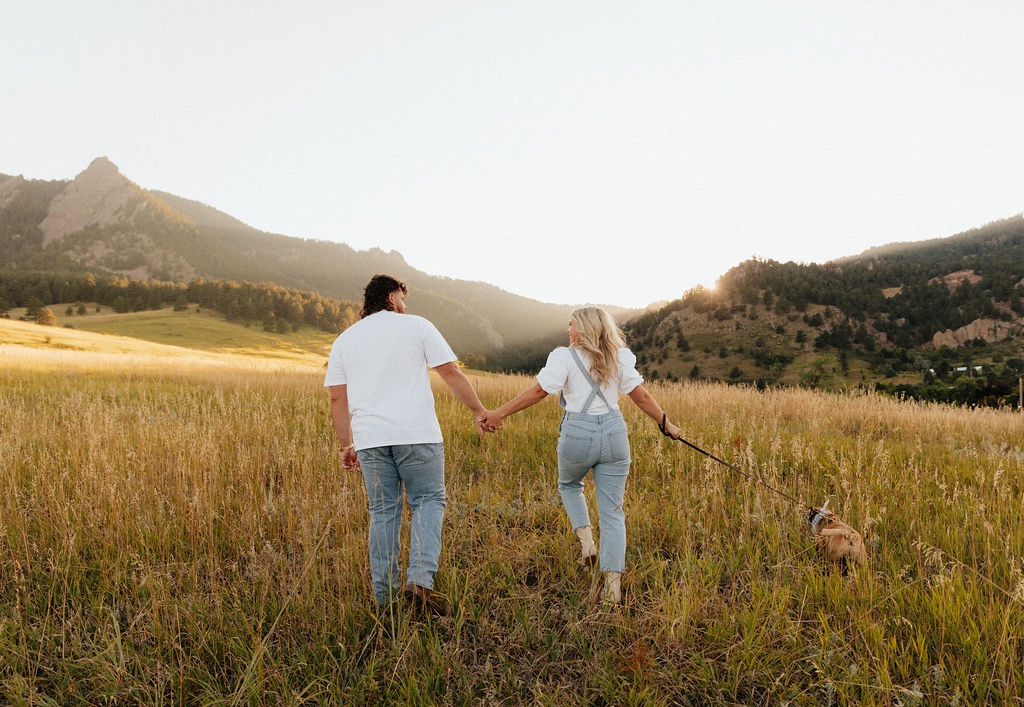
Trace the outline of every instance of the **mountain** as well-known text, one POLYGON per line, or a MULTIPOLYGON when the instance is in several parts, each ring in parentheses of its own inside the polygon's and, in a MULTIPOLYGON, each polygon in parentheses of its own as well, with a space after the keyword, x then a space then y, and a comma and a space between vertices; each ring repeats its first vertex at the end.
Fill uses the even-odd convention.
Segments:
MULTIPOLYGON (((19 176, 0 180, 0 270, 114 273, 135 279, 187 282, 198 278, 270 282, 343 300, 360 301, 363 286, 372 275, 383 271, 405 281, 410 287, 410 310, 432 319, 460 355, 473 353, 514 367, 524 358, 536 358, 535 342, 564 334, 564 326, 572 307, 544 303, 518 296, 491 285, 429 275, 410 266, 398 252, 375 249, 360 252, 342 243, 297 238, 260 231, 208 205, 161 191, 146 190, 127 180, 107 158, 99 157, 71 181, 27 180, 19 176)), ((618 309, 619 316, 629 315, 630 310, 618 309)))
POLYGON ((651 378, 712 378, 762 384, 844 385, 866 383, 880 384, 904 394, 957 401, 953 392, 959 378, 977 377, 978 396, 984 398, 985 385, 995 391, 991 395, 1006 401, 1024 367, 1024 218, 1019 215, 948 237, 913 243, 894 243, 820 265, 752 259, 737 265, 720 278, 713 290, 698 288, 659 309, 641 315, 624 326, 644 370, 651 378))

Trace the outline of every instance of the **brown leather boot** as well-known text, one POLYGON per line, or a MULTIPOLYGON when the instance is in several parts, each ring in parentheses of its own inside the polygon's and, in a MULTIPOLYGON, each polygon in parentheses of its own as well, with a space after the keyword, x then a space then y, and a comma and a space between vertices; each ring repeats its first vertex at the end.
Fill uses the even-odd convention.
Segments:
POLYGON ((446 600, 431 590, 415 584, 410 583, 405 585, 403 592, 405 599, 418 609, 437 616, 446 616, 450 615, 450 608, 446 600))

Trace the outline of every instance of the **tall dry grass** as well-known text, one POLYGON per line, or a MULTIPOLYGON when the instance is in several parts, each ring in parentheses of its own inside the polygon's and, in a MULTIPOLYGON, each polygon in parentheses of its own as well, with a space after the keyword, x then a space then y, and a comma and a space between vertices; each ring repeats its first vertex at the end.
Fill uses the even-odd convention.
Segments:
MULTIPOLYGON (((551 400, 507 420, 500 435, 477 441, 468 412, 441 386, 436 405, 445 435, 449 500, 438 586, 458 608, 452 618, 423 623, 402 609, 374 611, 368 583, 365 498, 360 477, 340 470, 319 371, 289 367, 66 357, 61 363, 28 355, 5 359, 0 388, 0 696, 9 704, 566 703, 618 704, 755 703, 831 704, 1012 703, 1024 701, 1024 451, 1020 416, 898 402, 869 395, 756 390, 709 385, 651 386, 689 440, 814 505, 824 500, 866 535, 871 565, 845 578, 815 559, 805 518, 794 505, 664 437, 624 399, 634 459, 627 495, 628 565, 621 608, 595 612, 586 603, 594 577, 576 566, 577 549, 557 496, 554 448, 560 411, 551 400)), ((532 383, 525 377, 473 375, 485 403, 496 405, 532 383)))

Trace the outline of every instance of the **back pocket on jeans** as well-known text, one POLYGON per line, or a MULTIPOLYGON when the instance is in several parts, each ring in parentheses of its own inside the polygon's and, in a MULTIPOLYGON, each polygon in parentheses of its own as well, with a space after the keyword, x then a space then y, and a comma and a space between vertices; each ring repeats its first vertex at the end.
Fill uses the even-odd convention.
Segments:
POLYGON ((608 433, 608 443, 607 450, 610 458, 602 461, 616 462, 614 461, 631 461, 628 433, 624 425, 621 430, 608 433))
POLYGON ((593 437, 582 436, 578 433, 574 434, 566 429, 560 437, 557 451, 559 456, 573 463, 581 463, 590 459, 594 441, 593 437))

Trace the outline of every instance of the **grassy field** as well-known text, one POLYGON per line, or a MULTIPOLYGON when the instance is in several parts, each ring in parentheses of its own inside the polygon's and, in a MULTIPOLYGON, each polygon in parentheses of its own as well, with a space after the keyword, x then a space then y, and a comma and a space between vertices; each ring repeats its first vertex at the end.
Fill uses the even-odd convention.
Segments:
MULTIPOLYGON (((91 304, 86 315, 58 315, 58 327, 40 327, 32 323, 16 321, 24 310, 12 310, 11 320, 0 319, 0 343, 19 343, 28 340, 34 345, 59 346, 69 348, 81 348, 80 342, 93 342, 84 345, 96 350, 111 348, 107 338, 77 337, 67 332, 89 332, 121 337, 120 346, 137 349, 146 342, 195 351, 215 352, 267 359, 278 359, 312 363, 325 360, 336 335, 305 326, 296 331, 283 334, 266 332, 261 327, 229 322, 219 315, 198 312, 191 310, 176 312, 169 308, 128 313, 117 313, 107 307, 97 314, 91 304), (56 343, 46 344, 47 338, 56 343)), ((54 311, 64 311, 64 305, 52 305, 54 311)))
MULTIPOLYGON (((458 608, 453 617, 423 622, 402 610, 375 612, 367 579, 365 495, 360 477, 340 470, 318 362, 194 352, 140 342, 131 350, 119 339, 11 322, 0 330, 0 622, 0 702, 8 704, 928 704, 1019 704, 1024 701, 1024 467, 1021 416, 902 403, 874 396, 740 388, 706 384, 650 386, 689 439, 812 504, 824 501, 865 534, 871 564, 846 578, 822 565, 813 553, 805 518, 792 505, 662 436, 628 407, 634 461, 627 494, 629 544, 623 606, 595 611, 586 602, 595 577, 576 566, 577 545, 559 503, 554 450, 560 411, 552 400, 507 420, 500 435, 477 440, 468 413, 441 385, 436 404, 445 435, 449 499, 438 587, 458 608)), ((527 386, 528 378, 470 374, 487 404, 495 405, 527 386)))

